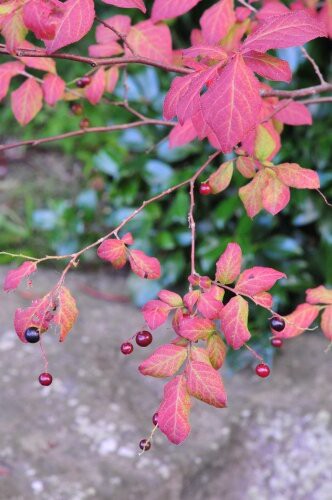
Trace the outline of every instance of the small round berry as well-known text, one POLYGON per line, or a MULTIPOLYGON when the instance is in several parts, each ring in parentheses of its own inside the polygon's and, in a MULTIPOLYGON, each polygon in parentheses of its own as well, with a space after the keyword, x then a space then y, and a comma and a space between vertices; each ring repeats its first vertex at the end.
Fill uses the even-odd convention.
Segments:
POLYGON ((271 339, 271 345, 276 348, 281 348, 283 344, 283 340, 281 338, 275 337, 271 339))
POLYGON ((71 106, 71 110, 74 115, 78 116, 83 114, 83 108, 82 104, 78 103, 73 103, 71 106))
POLYGON ((38 328, 34 327, 30 327, 25 331, 24 336, 27 342, 32 343, 36 343, 40 340, 40 336, 38 328))
POLYGON ((83 77, 77 80, 76 82, 76 86, 79 88, 84 88, 88 85, 90 84, 91 80, 92 79, 88 76, 83 76, 83 77))
POLYGON ((256 373, 259 377, 264 378, 268 377, 270 374, 270 369, 268 365, 264 363, 261 363, 256 366, 256 373))
POLYGON ((151 442, 150 441, 146 439, 142 439, 139 444, 140 449, 146 451, 150 450, 151 446, 151 442))
POLYGON ((158 425, 158 412, 157 412, 153 415, 152 419, 153 425, 156 425, 154 426, 158 425))
POLYGON ((39 383, 43 386, 47 386, 51 385, 53 378, 51 374, 47 372, 43 372, 45 373, 40 374, 39 379, 39 383))
POLYGON ((199 188, 199 193, 202 195, 210 195, 212 191, 210 185, 207 183, 201 183, 200 187, 199 188))
POLYGON ((79 126, 80 126, 81 129, 84 129, 89 127, 90 126, 90 122, 89 119, 85 118, 83 118, 80 122, 79 126))
POLYGON ((141 347, 146 347, 150 345, 153 339, 152 334, 148 331, 141 331, 136 334, 136 343, 141 347))
POLYGON ((285 326, 285 322, 283 318, 277 316, 273 316, 270 320, 270 325, 272 329, 278 332, 280 332, 284 330, 285 326))
POLYGON ((132 353, 134 348, 133 349, 133 344, 129 342, 126 342, 122 344, 120 350, 121 348, 121 352, 125 355, 128 355, 132 353))

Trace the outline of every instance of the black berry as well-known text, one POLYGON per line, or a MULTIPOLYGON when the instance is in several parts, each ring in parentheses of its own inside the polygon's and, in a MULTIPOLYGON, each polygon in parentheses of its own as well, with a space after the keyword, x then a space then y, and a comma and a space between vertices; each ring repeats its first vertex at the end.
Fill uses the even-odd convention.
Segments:
POLYGON ((136 343, 141 347, 146 347, 151 344, 151 343, 153 339, 152 334, 148 331, 141 331, 136 334, 136 343))
POLYGON ((146 451, 150 450, 151 446, 151 442, 150 441, 146 439, 142 439, 139 444, 140 449, 146 451))
POLYGON ((38 328, 34 327, 30 327, 25 331, 24 336, 27 342, 32 343, 36 343, 40 340, 40 336, 38 328))
POLYGON ((285 326, 285 322, 283 318, 277 316, 273 316, 270 320, 270 325, 272 329, 278 332, 280 332, 284 330, 285 326))
POLYGON ((83 76, 83 77, 76 81, 76 86, 79 88, 83 88, 90 84, 91 80, 92 79, 88 76, 83 76))
POLYGON ((202 195, 210 195, 211 193, 211 188, 209 184, 207 183, 201 183, 201 184, 199 188, 199 193, 202 195))
POLYGON ((158 425, 158 414, 157 412, 153 415, 152 419, 153 425, 156 425, 154 426, 158 425))
POLYGON ((40 374, 39 379, 39 383, 43 386, 47 386, 51 385, 53 378, 51 374, 47 372, 43 372, 45 373, 40 374))
POLYGON ((124 355, 128 355, 132 353, 133 351, 133 344, 129 342, 126 342, 122 344, 120 350, 121 348, 121 351, 124 355))
POLYGON ((270 374, 270 369, 268 365, 264 363, 260 363, 260 364, 256 366, 256 373, 259 377, 264 378, 268 377, 270 374))
POLYGON ((283 344, 283 340, 281 338, 275 337, 271 339, 271 345, 276 348, 281 348, 283 344))

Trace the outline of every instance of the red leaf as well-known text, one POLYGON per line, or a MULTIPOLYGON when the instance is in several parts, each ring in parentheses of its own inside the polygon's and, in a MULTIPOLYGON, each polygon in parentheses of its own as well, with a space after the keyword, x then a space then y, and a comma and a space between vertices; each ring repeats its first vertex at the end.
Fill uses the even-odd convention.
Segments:
MULTIPOLYGON (((111 17, 104 20, 109 26, 111 26, 124 36, 128 34, 131 24, 131 17, 124 15, 116 15, 111 17)), ((114 41, 118 40, 119 36, 108 27, 102 24, 99 24, 96 29, 96 40, 98 44, 107 44, 114 41)))
POLYGON ((254 127, 257 122, 262 102, 259 92, 259 84, 252 72, 245 64, 240 54, 236 54, 232 60, 220 73, 219 77, 202 97, 201 100, 204 118, 215 134, 219 142, 223 152, 230 152, 234 146, 244 138, 248 131, 254 127))
MULTIPOLYGON (((118 55, 122 53, 123 53, 123 49, 116 41, 112 41, 106 44, 98 44, 90 45, 88 51, 89 49, 89 55, 92 57, 109 57, 114 55, 118 55)), ((114 65, 111 69, 116 68, 114 65)))
POLYGON ((314 305, 304 303, 297 306, 295 310, 290 314, 284 317, 286 325, 282 332, 275 332, 275 336, 276 335, 281 338, 291 338, 299 335, 303 333, 313 322, 317 317, 319 313, 319 307, 314 305))
POLYGON ((136 8, 140 10, 144 13, 146 12, 146 8, 144 2, 144 0, 102 0, 104 3, 116 6, 122 8, 136 8))
POLYGON ((29 0, 23 7, 23 18, 25 26, 35 34, 36 38, 44 40, 52 40, 55 36, 57 26, 62 8, 53 0, 29 0))
POLYGON ((160 20, 174 18, 179 16, 191 10, 194 6, 198 4, 200 0, 180 0, 182 1, 174 0, 155 0, 153 5, 151 17, 152 21, 156 22, 160 20))
POLYGON ((173 376, 180 368, 184 362, 187 356, 187 348, 171 344, 167 344, 157 348, 155 352, 148 358, 139 365, 139 370, 142 374, 160 378, 173 376))
POLYGON ((261 76, 267 79, 275 81, 283 81, 289 83, 292 78, 292 73, 290 68, 288 62, 285 61, 270 55, 255 51, 251 51, 245 54, 244 59, 245 63, 251 68, 251 70, 257 73, 261 76))
POLYGON ((215 61, 222 61, 227 59, 227 54, 222 48, 217 46, 203 45, 195 45, 195 46, 185 49, 182 51, 184 58, 190 58, 194 57, 195 58, 199 57, 200 59, 204 57, 211 59, 215 61))
POLYGON ((180 147, 192 141, 197 137, 197 133, 195 128, 190 118, 184 122, 183 126, 179 123, 174 127, 172 129, 169 136, 169 144, 170 148, 180 147))
POLYGON ((118 81, 119 77, 119 71, 118 67, 114 66, 107 70, 105 72, 105 88, 106 92, 113 93, 118 81))
POLYGON ((174 292, 167 290, 161 290, 158 294, 159 299, 172 307, 182 307, 183 303, 182 299, 180 295, 174 292))
POLYGON ((233 159, 222 164, 208 179, 208 183, 210 187, 213 194, 219 193, 226 189, 229 185, 231 181, 233 174, 234 168, 234 164, 233 159))
POLYGON ((171 308, 170 306, 159 300, 152 300, 143 305, 142 311, 144 318, 150 329, 154 330, 164 323, 166 321, 171 308))
POLYGON ((19 62, 8 62, 0 65, 0 101, 5 97, 8 91, 11 79, 13 77, 23 72, 24 70, 24 65, 19 62))
POLYGON ((85 91, 85 95, 88 100, 91 104, 96 104, 100 101, 105 90, 105 86, 106 82, 105 77, 105 71, 103 67, 98 69, 96 73, 94 73, 91 79, 91 83, 86 87, 85 91))
POLYGON ((43 81, 42 88, 44 96, 45 102, 51 106, 54 106, 57 102, 63 98, 65 89, 65 84, 64 80, 57 75, 49 73, 43 77, 43 81))
MULTIPOLYGON (((290 125, 312 125, 312 117, 310 112, 307 107, 303 104, 295 101, 291 101, 288 105, 282 108, 279 112, 274 115, 275 118, 283 123, 290 125)), ((279 100, 278 107, 284 105, 282 104, 286 102, 283 100, 279 100)))
POLYGON ((208 338, 207 345, 207 352, 211 363, 213 367, 217 370, 222 366, 226 358, 227 348, 225 344, 221 338, 218 334, 213 334, 208 338))
POLYGON ((242 261, 242 252, 240 246, 236 243, 229 243, 226 248, 224 252, 219 258, 216 265, 216 280, 224 284, 229 284, 235 281, 239 274, 241 269, 242 261))
MULTIPOLYGON (((49 72, 49 73, 56 74, 56 66, 55 61, 49 58, 45 57, 19 57, 20 61, 27 66, 36 69, 49 72)), ((20 44, 20 48, 31 50, 38 50, 38 47, 29 42, 25 40, 20 44)))
POLYGON ((134 241, 132 234, 129 232, 125 234, 124 235, 121 239, 121 241, 127 245, 131 245, 135 242, 134 241))
POLYGON ((223 303, 219 300, 216 299, 213 290, 208 291, 203 293, 200 297, 197 308, 200 313, 206 318, 212 320, 220 318, 220 313, 223 307, 223 303))
POLYGON ((271 169, 268 168, 264 170, 265 176, 265 185, 262 190, 261 195, 262 202, 263 208, 273 215, 275 215, 286 207, 290 200, 290 191, 289 187, 282 183, 271 169))
POLYGON ((248 269, 241 273, 235 286, 235 290, 239 293, 247 294, 248 295, 253 296, 265 291, 269 290, 276 282, 276 281, 286 277, 285 274, 268 267, 261 267, 257 266, 252 268, 248 269))
POLYGON ((320 181, 317 172, 312 170, 300 167, 298 164, 292 163, 285 163, 277 166, 274 170, 279 178, 282 182, 290 187, 296 188, 319 189, 320 185, 320 181))
MULTIPOLYGON (((172 42, 170 30, 167 25, 154 25, 149 19, 148 21, 144 21, 132 26, 127 36, 127 40, 135 52, 136 54, 159 62, 168 63, 172 63, 172 42)), ((128 53, 129 49, 127 47, 126 52, 128 53)))
POLYGON ((94 19, 95 13, 93 0, 68 0, 63 3, 58 2, 56 3, 60 18, 57 22, 55 36, 51 40, 45 39, 44 42, 48 53, 52 53, 63 47, 78 41, 86 35, 91 29, 94 19))
POLYGON ((325 336, 332 342, 332 306, 327 306, 329 307, 326 307, 322 314, 321 321, 321 328, 325 336))
POLYGON ((240 296, 234 297, 226 304, 221 313, 221 324, 227 343, 235 350, 239 349, 250 339, 251 335, 247 327, 248 319, 248 303, 240 296))
POLYGON ((219 374, 211 365, 197 361, 192 361, 188 363, 186 370, 187 386, 190 395, 208 404, 218 408, 222 408, 226 406, 227 402, 227 398, 224 386, 221 378, 219 374))
POLYGON ((261 52, 265 52, 270 49, 275 48, 285 48, 289 47, 300 46, 313 39, 326 36, 326 30, 323 24, 313 17, 309 10, 300 10, 291 12, 283 15, 270 17, 268 20, 262 22, 256 30, 248 36, 243 45, 242 49, 243 53, 253 50, 261 52))
POLYGON ((273 299, 270 293, 266 292, 260 292, 259 294, 252 296, 253 299, 256 304, 266 308, 271 308, 273 303, 273 299))
POLYGON ((233 0, 221 0, 205 11, 200 20, 200 24, 202 29, 202 33, 205 40, 212 45, 217 43, 226 35, 236 20, 234 11, 233 0))
POLYGON ((8 292, 15 289, 19 286, 21 282, 24 278, 28 277, 37 270, 37 265, 35 262, 27 261, 21 264, 17 269, 10 270, 6 275, 3 288, 5 292, 8 292))
POLYGON ((127 249, 125 244, 122 240, 112 239, 107 239, 98 247, 97 254, 101 259, 111 262, 113 266, 117 269, 121 269, 126 264, 127 258, 127 249))
POLYGON ((35 80, 34 78, 28 78, 19 88, 12 92, 11 97, 11 104, 14 115, 17 121, 23 126, 27 124, 38 114, 42 107, 42 103, 43 95, 41 87, 35 80))
POLYGON ((51 322, 54 318, 54 314, 53 310, 55 305, 55 301, 51 294, 46 294, 43 298, 33 301, 30 307, 23 309, 20 308, 15 311, 14 320, 14 324, 15 330, 21 341, 26 342, 24 334, 28 327, 36 327, 42 332, 46 331, 49 327, 51 322))
POLYGON ((147 279, 158 279, 161 274, 161 269, 160 264, 157 258, 148 256, 142 251, 138 250, 131 250, 130 252, 129 259, 130 265, 133 272, 142 278, 147 279))
POLYGON ((75 299, 74 299, 69 290, 65 287, 61 287, 60 292, 56 298, 57 304, 57 311, 52 321, 54 323, 60 325, 60 342, 63 342, 77 320, 78 312, 75 299))
POLYGON ((201 294, 200 290, 194 290, 189 292, 184 296, 183 301, 185 306, 189 311, 191 314, 193 311, 195 306, 201 295, 201 294))
POLYGON ((306 301, 311 304, 332 304, 332 289, 327 289, 324 285, 323 287, 322 285, 315 288, 306 290, 306 301))
POLYGON ((187 389, 185 376, 181 375, 167 383, 164 389, 164 398, 158 410, 158 427, 168 438, 173 444, 179 444, 187 438, 190 432, 189 414, 191 405, 190 396, 187 389))
POLYGON ((211 334, 215 331, 215 325, 211 320, 203 318, 196 317, 192 318, 183 318, 180 322, 179 331, 179 335, 191 341, 195 341, 199 339, 205 339, 211 334))
POLYGON ((163 109, 163 115, 165 119, 169 120, 173 118, 177 115, 177 108, 179 101, 188 88, 191 83, 192 79, 192 75, 188 75, 184 77, 176 77, 172 82, 170 89, 167 94, 165 98, 163 109))

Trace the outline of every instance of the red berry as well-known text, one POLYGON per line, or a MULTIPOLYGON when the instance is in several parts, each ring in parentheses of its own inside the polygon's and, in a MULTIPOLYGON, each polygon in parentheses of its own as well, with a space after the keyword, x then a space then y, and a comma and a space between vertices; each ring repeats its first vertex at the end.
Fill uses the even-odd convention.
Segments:
POLYGON ((90 84, 91 80, 92 79, 88 76, 83 76, 83 77, 76 81, 76 86, 79 88, 83 88, 90 84))
POLYGON ((73 114, 78 116, 83 114, 83 106, 79 103, 73 103, 71 106, 71 110, 73 114))
POLYGON ((261 363, 256 366, 256 373, 259 377, 264 378, 268 377, 270 374, 270 369, 268 365, 264 363, 261 363))
POLYGON ((281 338, 275 337, 271 339, 271 345, 276 348, 281 348, 283 344, 283 340, 281 338))
POLYGON ((51 374, 46 372, 41 374, 40 373, 39 379, 39 383, 44 386, 48 386, 51 385, 53 378, 51 374))
POLYGON ((142 347, 146 347, 150 345, 153 339, 153 338, 152 334, 148 331, 141 331, 136 334, 136 344, 142 347))
POLYGON ((278 332, 280 332, 284 330, 285 326, 285 322, 283 318, 277 316, 273 316, 270 320, 270 325, 272 329, 278 332))
POLYGON ((156 425, 154 426, 158 425, 158 412, 157 412, 153 415, 152 419, 153 425, 156 425))
POLYGON ((211 193, 211 188, 208 183, 201 183, 200 187, 199 188, 199 193, 202 195, 210 195, 211 193))
POLYGON ((126 342, 122 344, 120 350, 121 348, 121 351, 124 355, 128 355, 132 353, 133 351, 133 344, 129 342, 126 342))
POLYGON ((90 121, 86 118, 85 118, 80 121, 80 128, 83 129, 88 128, 90 125, 90 121))
POLYGON ((25 331, 24 336, 27 342, 31 343, 35 343, 39 341, 40 340, 40 336, 38 328, 34 327, 30 327, 25 331))
POLYGON ((150 441, 146 439, 142 439, 139 444, 140 449, 146 451, 150 450, 151 446, 151 442, 150 441))

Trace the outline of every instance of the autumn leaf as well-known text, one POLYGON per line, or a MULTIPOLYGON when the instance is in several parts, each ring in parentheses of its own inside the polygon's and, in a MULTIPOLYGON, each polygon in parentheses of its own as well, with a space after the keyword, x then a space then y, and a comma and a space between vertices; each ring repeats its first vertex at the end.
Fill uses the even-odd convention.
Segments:
POLYGON ((315 288, 306 290, 306 302, 310 303, 311 304, 332 304, 332 289, 329 289, 322 285, 315 288))
POLYGON ((11 97, 11 104, 13 113, 16 119, 22 126, 26 125, 38 114, 42 107, 43 92, 41 87, 34 78, 27 78, 26 80, 19 88, 12 92, 11 97))
POLYGON ((171 310, 170 306, 160 300, 152 300, 143 305, 142 311, 144 318, 150 329, 154 330, 163 324, 167 319, 168 315, 171 310))
POLYGON ((183 337, 191 341, 195 341, 199 339, 206 339, 209 335, 215 331, 215 325, 211 320, 203 318, 195 317, 193 318, 183 318, 180 322, 179 334, 183 337))
POLYGON ((187 366, 185 373, 187 378, 187 386, 189 394, 202 401, 217 408, 222 408, 226 406, 227 402, 227 398, 225 389, 220 375, 211 365, 197 361, 190 361, 187 366))
POLYGON ((197 310, 206 318, 212 320, 220 318, 220 313, 223 307, 222 301, 216 298, 215 294, 213 289, 207 291, 200 295, 197 306, 197 310))
POLYGON ((248 302, 240 296, 234 297, 226 304, 221 313, 221 324, 227 343, 235 350, 239 349, 250 339, 251 335, 248 329, 248 302))
POLYGON ((274 119, 275 118, 285 124, 296 126, 297 125, 312 125, 312 117, 310 112, 306 106, 300 102, 280 100, 277 106, 281 108, 278 112, 274 114, 274 119), (284 106, 285 102, 288 102, 286 106, 284 106))
POLYGON ((263 208, 273 215, 275 215, 286 207, 290 200, 290 190, 288 186, 281 182, 276 174, 272 169, 266 168, 264 172, 265 176, 265 185, 262 190, 261 195, 262 202, 263 208))
POLYGON ((105 71, 103 67, 97 70, 91 77, 91 83, 86 87, 85 91, 85 95, 87 99, 90 103, 94 105, 98 103, 101 99, 105 90, 105 86, 106 82, 105 77, 105 71))
POLYGON ((324 309, 321 319, 321 327, 322 331, 327 339, 332 342, 332 304, 324 309))
POLYGON ((51 106, 54 106, 57 102, 63 98, 65 89, 65 83, 63 79, 57 75, 49 73, 43 78, 42 88, 45 102, 51 106))
POLYGON ((242 251, 240 247, 237 243, 229 243, 226 248, 224 252, 219 258, 216 264, 216 280, 223 284, 229 284, 235 281, 239 274, 241 269, 242 261, 242 251))
POLYGON ((142 251, 138 250, 130 250, 129 260, 132 271, 140 277, 145 279, 149 279, 151 280, 159 278, 161 274, 161 268, 160 263, 157 258, 148 256, 142 251))
POLYGON ((283 81, 289 83, 292 78, 292 72, 289 65, 287 61, 282 60, 269 54, 265 54, 260 52, 255 51, 251 51, 245 54, 244 59, 245 63, 250 67, 252 71, 267 79, 275 81, 283 81))
POLYGON ((144 0, 102 0, 104 3, 116 6, 122 8, 136 8, 140 10, 144 13, 146 12, 146 8, 144 2, 144 0))
POLYGON ((211 174, 207 181, 210 187, 213 194, 219 193, 226 189, 229 185, 231 181, 233 173, 234 167, 234 161, 227 161, 220 166, 213 174, 211 174))
POLYGON ((224 362, 226 357, 227 348, 224 342, 221 338, 219 334, 215 333, 215 334, 210 335, 207 341, 207 351, 210 361, 212 365, 216 370, 220 369, 224 362))
POLYGON ((256 295, 262 292, 267 291, 279 280, 286 277, 284 273, 277 271, 273 268, 256 266, 243 271, 240 275, 235 286, 236 293, 241 293, 252 296, 256 295))
POLYGON ((171 344, 167 344, 157 348, 155 352, 148 358, 139 365, 139 370, 142 374, 160 378, 173 376, 180 368, 184 362, 187 356, 187 348, 171 344))
MULTIPOLYGON (((172 40, 169 28, 165 25, 155 25, 149 19, 148 21, 144 21, 132 26, 127 36, 127 41, 133 49, 139 56, 148 58, 163 63, 172 63, 172 40)), ((130 52, 128 48, 126 48, 126 52, 130 52)))
POLYGON ((54 318, 55 299, 50 293, 39 299, 33 301, 30 307, 22 309, 23 308, 19 308, 15 311, 14 320, 14 326, 17 334, 22 342, 26 342, 24 335, 25 332, 28 328, 33 327, 37 328, 41 332, 46 331, 49 327, 54 318))
POLYGON ((180 0, 182 1, 174 0, 154 0, 151 16, 152 21, 155 22, 166 19, 174 18, 179 16, 191 10, 194 6, 198 4, 200 0, 180 0))
POLYGON ((299 335, 303 333, 314 321, 317 317, 319 313, 319 306, 304 303, 297 306, 295 310, 290 314, 283 317, 285 321, 286 325, 282 332, 276 332, 276 335, 281 338, 291 338, 299 335))
POLYGON ((212 45, 217 44, 228 32, 235 22, 234 4, 233 0, 220 0, 209 8, 205 10, 200 20, 200 24, 202 29, 202 33, 205 40, 212 45))
POLYGON ((254 159, 249 157, 243 156, 241 156, 237 158, 236 162, 236 166, 239 172, 246 178, 252 178, 255 176, 256 172, 256 164, 254 159))
POLYGON ((0 101, 6 96, 8 91, 11 80, 14 76, 18 75, 24 71, 24 65, 20 62, 8 62, 0 65, 0 101))
POLYGON ((111 262, 113 266, 117 269, 121 269, 126 264, 127 258, 127 249, 125 244, 123 240, 113 239, 108 239, 103 241, 99 247, 98 246, 97 255, 102 259, 111 262))
POLYGON ((28 277, 32 274, 37 270, 37 263, 30 261, 26 261, 21 264, 17 269, 10 270, 6 275, 3 288, 5 292, 11 291, 17 288, 20 284, 24 278, 28 277))
POLYGON ((182 299, 180 295, 174 292, 167 290, 161 290, 158 294, 159 299, 167 304, 172 307, 182 307, 183 303, 182 299))
POLYGON ((54 324, 58 324, 60 327, 60 342, 63 342, 72 328, 76 321, 78 316, 78 312, 76 302, 71 293, 66 287, 62 286, 59 293, 56 297, 56 313, 52 321, 54 324))
POLYGON ((320 185, 320 181, 317 172, 309 169, 300 167, 298 164, 292 163, 284 163, 276 166, 274 170, 280 180, 285 184, 290 187, 301 189, 319 189, 320 185))

